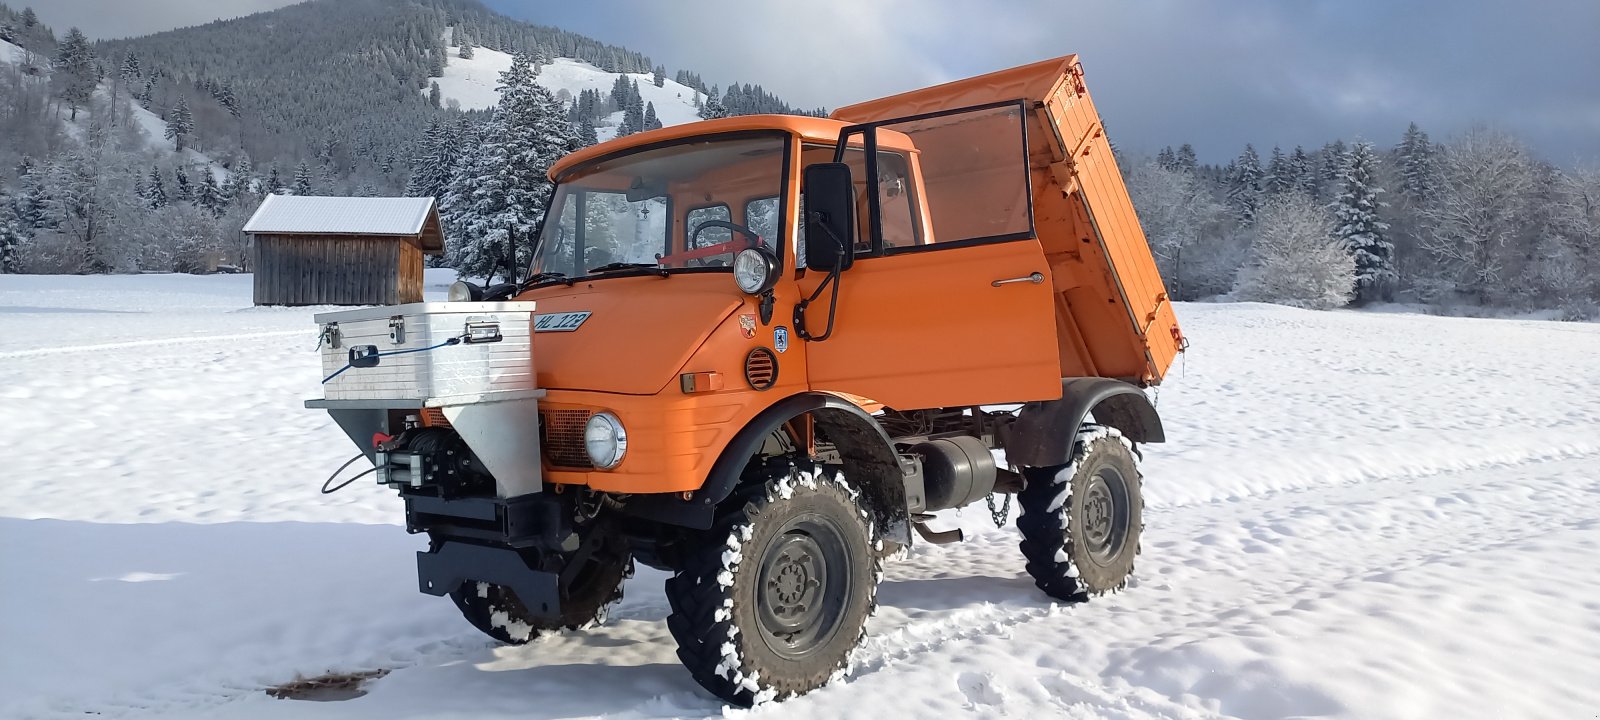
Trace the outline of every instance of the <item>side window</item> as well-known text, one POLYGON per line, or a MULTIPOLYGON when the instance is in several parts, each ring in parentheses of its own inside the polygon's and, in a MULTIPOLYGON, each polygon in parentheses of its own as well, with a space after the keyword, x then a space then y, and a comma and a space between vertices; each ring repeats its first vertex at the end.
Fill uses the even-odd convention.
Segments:
MULTIPOLYGON (((958 110, 934 116, 884 124, 877 129, 880 144, 889 136, 908 138, 916 147, 921 186, 913 189, 925 198, 932 232, 938 243, 966 241, 997 241, 1030 236, 1032 229, 1032 209, 1029 191, 1029 162, 1025 145, 1025 111, 1020 103, 958 110)), ((893 175, 881 169, 892 165, 880 159, 880 198, 890 191, 882 184, 893 181, 893 175)), ((882 207, 885 239, 888 243, 893 219, 888 205, 882 207)))
MULTIPOLYGON (((685 228, 688 250, 692 251, 727 243, 732 240, 732 231, 724 227, 711 227, 700 229, 703 224, 712 220, 731 222, 730 210, 726 204, 691 209, 686 216, 685 228)), ((717 266, 728 265, 732 262, 733 253, 729 252, 690 260, 686 263, 691 267, 717 266)))
MULTIPOLYGON (((924 244, 917 218, 918 201, 907 155, 901 152, 880 149, 877 154, 878 183, 871 182, 867 175, 864 150, 858 148, 847 148, 844 160, 850 168, 856 190, 858 227, 856 247, 857 255, 872 252, 868 193, 873 186, 877 188, 884 244, 891 249, 924 244)), ((805 165, 832 161, 834 147, 807 146, 802 160, 805 165)))

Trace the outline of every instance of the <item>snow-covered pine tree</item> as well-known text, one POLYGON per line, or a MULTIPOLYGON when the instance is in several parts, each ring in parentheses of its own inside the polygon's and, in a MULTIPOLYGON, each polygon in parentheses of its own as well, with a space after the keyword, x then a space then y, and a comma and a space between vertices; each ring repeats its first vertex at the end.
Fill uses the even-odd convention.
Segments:
POLYGON ((1348 149, 1342 139, 1325 144, 1319 154, 1318 183, 1317 198, 1324 199, 1333 192, 1342 173, 1343 158, 1348 149))
POLYGON ((153 74, 147 77, 142 89, 135 97, 142 107, 149 111, 152 104, 156 79, 153 74))
POLYGON ((634 133, 647 129, 644 122, 644 108, 643 100, 636 81, 630 84, 628 104, 625 109, 625 121, 634 133))
POLYGON ((196 192, 195 204, 200 207, 209 211, 214 218, 220 218, 227 210, 229 201, 210 168, 205 168, 202 172, 202 179, 196 192))
POLYGON ((223 186, 223 191, 230 203, 240 200, 252 189, 253 179, 253 164, 249 155, 243 155, 234 166, 227 180, 223 186))
POLYGON ((174 140, 176 151, 181 152, 184 148, 185 138, 194 131, 193 118, 185 98, 180 97, 177 103, 168 114, 164 138, 174 140))
POLYGON ((286 194, 286 189, 283 184, 279 169, 275 163, 269 167, 269 174, 264 189, 264 194, 286 194))
POLYGON ((652 81, 654 85, 659 88, 664 87, 665 77, 665 70, 664 66, 659 65, 654 68, 652 81))
POLYGON ((311 169, 306 161, 302 160, 296 167, 292 187, 292 194, 299 196, 308 196, 313 194, 312 179, 311 169))
POLYGON ((575 129, 578 143, 580 147, 587 147, 598 143, 597 131, 593 121, 587 117, 582 117, 578 122, 575 129))
POLYGON ((141 186, 141 195, 146 207, 152 210, 157 210, 167 205, 168 199, 163 178, 158 167, 152 166, 150 173, 141 186))
POLYGON ((1297 145, 1289 159, 1289 168, 1294 180, 1294 189, 1309 197, 1315 197, 1317 186, 1317 179, 1309 156, 1302 147, 1297 145))
POLYGON ((1229 204, 1240 227, 1247 227, 1253 224, 1262 199, 1263 192, 1262 183, 1264 174, 1258 153, 1251 144, 1247 144, 1243 152, 1234 162, 1229 184, 1228 197, 1229 204))
POLYGON ((1268 194, 1278 194, 1288 191, 1293 188, 1294 180, 1287 158, 1279 146, 1274 146, 1266 170, 1264 189, 1268 194))
POLYGON ((459 51, 458 56, 462 59, 472 59, 474 56, 474 48, 472 38, 465 33, 462 33, 462 37, 459 42, 459 51))
POLYGON ((662 129, 663 123, 658 119, 653 102, 647 104, 643 116, 642 129, 647 130, 662 129))
POLYGON ((50 178, 53 174, 54 161, 52 160, 34 165, 20 177, 21 191, 16 210, 18 217, 26 229, 53 229, 56 225, 54 214, 51 209, 53 191, 50 186, 50 178))
POLYGON ((181 202, 188 202, 194 199, 193 185, 187 166, 179 166, 175 172, 175 183, 174 200, 181 202))
POLYGON ((1378 197, 1386 191, 1379 186, 1377 167, 1378 160, 1371 143, 1358 139, 1347 151, 1338 184, 1336 198, 1330 206, 1336 225, 1335 236, 1341 239, 1356 262, 1356 301, 1362 303, 1391 298, 1397 277, 1394 267, 1394 245, 1387 237, 1388 224, 1379 220, 1379 209, 1386 205, 1378 197))
POLYGON ((1424 202, 1429 195, 1433 184, 1434 164, 1434 149, 1429 136, 1413 121, 1408 127, 1400 143, 1396 148, 1400 169, 1401 183, 1400 190, 1406 198, 1416 203, 1424 202))
POLYGON ((141 77, 140 64, 137 56, 132 50, 128 50, 125 54, 119 70, 118 79, 129 88, 130 94, 133 90, 135 81, 141 77))
POLYGON ((1157 166, 1164 170, 1171 171, 1176 170, 1176 156, 1171 145, 1164 147, 1157 155, 1156 160, 1157 166))
POLYGON ((705 102, 701 105, 699 116, 703 119, 712 119, 728 117, 730 113, 724 105, 718 95, 716 85, 707 94, 705 102))
POLYGON ((99 77, 94 54, 88 38, 76 27, 72 27, 57 47, 57 51, 52 61, 52 82, 58 88, 57 95, 69 109, 71 121, 75 121, 78 110, 87 106, 99 77))
POLYGON ((12 198, 0 196, 0 274, 16 273, 21 271, 21 254, 23 247, 30 239, 28 232, 14 210, 12 198))
POLYGON ((625 75, 619 75, 614 81, 609 97, 612 105, 617 109, 623 109, 627 106, 630 95, 628 82, 625 75))
POLYGON ((1188 143, 1184 143, 1178 149, 1176 155, 1176 169, 1193 173, 1198 172, 1199 167, 1197 155, 1192 145, 1188 143))
POLYGON ((1331 309, 1348 303, 1355 281, 1355 262, 1341 241, 1334 237, 1334 222, 1316 201, 1298 193, 1287 193, 1268 198, 1262 206, 1254 228, 1249 263, 1241 269, 1235 287, 1235 295, 1242 300, 1268 302, 1313 309, 1331 309))
POLYGON ((517 267, 524 267, 532 260, 532 230, 539 224, 551 187, 547 174, 552 162, 576 147, 576 140, 557 100, 544 88, 535 83, 528 55, 518 54, 500 78, 500 99, 489 122, 453 180, 442 202, 450 260, 467 277, 489 277, 504 270, 506 250, 513 236, 517 241, 517 267))
POLYGON ((436 80, 429 83, 429 102, 432 107, 437 108, 442 108, 442 92, 436 80))
POLYGON ((237 97, 232 87, 231 83, 225 82, 220 85, 217 94, 217 100, 232 116, 237 118, 241 116, 241 112, 237 97))

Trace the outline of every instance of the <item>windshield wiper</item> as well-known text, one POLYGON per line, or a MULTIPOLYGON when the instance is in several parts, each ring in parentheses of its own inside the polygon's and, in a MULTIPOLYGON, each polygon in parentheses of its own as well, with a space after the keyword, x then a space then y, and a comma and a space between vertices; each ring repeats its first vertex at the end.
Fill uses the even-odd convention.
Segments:
POLYGON ((637 270, 648 269, 653 271, 663 277, 667 277, 668 273, 666 269, 661 267, 656 263, 645 263, 613 262, 589 269, 588 273, 593 274, 623 270, 637 270))
POLYGON ((529 287, 536 284, 549 281, 560 281, 565 283, 569 287, 573 286, 575 282, 564 273, 556 272, 543 272, 534 274, 522 281, 519 285, 519 289, 529 287))

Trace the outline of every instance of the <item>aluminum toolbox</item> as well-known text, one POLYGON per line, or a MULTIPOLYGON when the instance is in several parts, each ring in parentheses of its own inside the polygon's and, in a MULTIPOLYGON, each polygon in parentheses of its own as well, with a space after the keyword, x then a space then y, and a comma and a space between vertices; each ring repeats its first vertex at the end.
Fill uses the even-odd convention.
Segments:
POLYGON ((535 302, 472 303, 426 302, 316 314, 315 321, 322 327, 321 358, 323 377, 340 373, 323 385, 326 400, 433 400, 433 404, 480 399, 499 393, 535 390, 531 334, 535 302), (374 347, 379 355, 376 366, 343 368, 351 361, 351 348, 374 347), (444 344, 456 337, 466 340, 452 345, 444 344), (474 341, 469 331, 483 336, 474 341))

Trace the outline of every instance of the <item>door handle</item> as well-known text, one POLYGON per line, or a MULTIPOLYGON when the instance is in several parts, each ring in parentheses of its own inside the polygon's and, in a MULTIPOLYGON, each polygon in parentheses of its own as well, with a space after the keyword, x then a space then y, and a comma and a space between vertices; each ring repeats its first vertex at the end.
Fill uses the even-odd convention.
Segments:
POLYGON ((1044 275, 1040 272, 1036 271, 1026 276, 1020 277, 996 280, 990 284, 994 287, 999 287, 1009 284, 1026 282, 1034 284, 1041 284, 1044 280, 1044 275))

